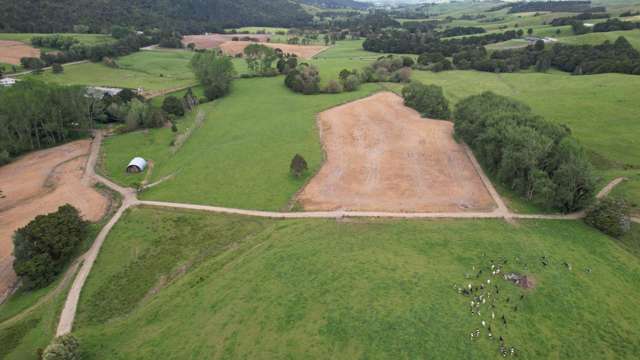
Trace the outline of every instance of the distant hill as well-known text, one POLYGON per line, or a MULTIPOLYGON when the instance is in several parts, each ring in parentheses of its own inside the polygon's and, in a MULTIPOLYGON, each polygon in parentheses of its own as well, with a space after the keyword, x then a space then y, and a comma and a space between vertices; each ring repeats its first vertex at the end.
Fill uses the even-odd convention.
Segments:
POLYGON ((287 0, 116 0, 4 0, 0 14, 0 31, 27 32, 59 32, 72 31, 74 25, 82 24, 90 26, 93 32, 108 30, 113 25, 124 25, 139 28, 156 27, 182 31, 188 33, 211 31, 225 27, 248 26, 299 26, 309 22, 311 18, 298 3, 287 0))
POLYGON ((316 6, 322 8, 334 9, 343 8, 349 8, 363 10, 368 8, 372 6, 371 4, 359 1, 349 0, 299 0, 297 1, 304 4, 316 6))

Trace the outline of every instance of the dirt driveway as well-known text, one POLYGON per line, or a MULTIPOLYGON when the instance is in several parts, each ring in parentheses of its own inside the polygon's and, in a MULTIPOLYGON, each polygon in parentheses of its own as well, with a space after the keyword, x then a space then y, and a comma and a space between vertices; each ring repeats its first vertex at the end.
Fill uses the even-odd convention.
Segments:
POLYGON ((38 215, 54 212, 58 207, 68 203, 79 209, 86 220, 98 221, 108 209, 108 200, 88 184, 81 181, 90 146, 90 141, 82 140, 29 154, 8 165, 0 167, 0 190, 2 194, 0 200, 0 298, 15 281, 15 275, 12 268, 12 235, 17 229, 26 225, 38 215))
POLYGON ((328 110, 319 115, 318 124, 327 159, 319 172, 297 197, 305 210, 342 210, 409 212, 459 212, 492 210, 496 206, 462 146, 453 140, 453 123, 445 121, 424 119, 414 110, 404 106, 402 98, 392 93, 386 92, 328 110))
MULTIPOLYGON (((327 49, 327 47, 315 45, 296 45, 273 43, 261 43, 264 45, 275 49, 276 48, 280 49, 285 53, 294 54, 301 58, 308 59, 327 49)), ((225 42, 219 45, 219 48, 226 54, 235 56, 235 55, 243 52, 245 48, 253 42, 245 41, 228 41, 230 42, 225 42)))
POLYGON ((14 41, 0 40, 0 62, 8 64, 16 65, 20 64, 20 59, 23 57, 40 57, 40 50, 33 47, 24 43, 18 41, 14 41))

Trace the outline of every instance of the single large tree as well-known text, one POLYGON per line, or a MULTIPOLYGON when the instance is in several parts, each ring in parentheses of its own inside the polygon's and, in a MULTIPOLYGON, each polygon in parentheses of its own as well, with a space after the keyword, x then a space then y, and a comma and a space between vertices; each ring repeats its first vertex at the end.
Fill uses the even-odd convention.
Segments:
POLYGON ((196 77, 205 89, 205 96, 211 101, 224 96, 230 92, 233 79, 236 75, 231 58, 222 54, 217 49, 204 52, 196 53, 191 61, 191 65, 196 77))
POLYGON ((81 217, 77 209, 68 204, 59 208, 56 212, 46 215, 40 215, 24 227, 16 231, 14 238, 14 254, 15 258, 13 266, 16 273, 23 281, 25 288, 30 289, 43 287, 51 283, 70 258, 79 244, 86 236, 88 224, 81 217))

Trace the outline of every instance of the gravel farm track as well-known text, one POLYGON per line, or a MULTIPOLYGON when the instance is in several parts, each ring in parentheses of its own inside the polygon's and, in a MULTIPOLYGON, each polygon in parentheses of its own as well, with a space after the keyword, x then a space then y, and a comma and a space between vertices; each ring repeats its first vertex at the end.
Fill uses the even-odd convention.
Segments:
MULTIPOLYGON (((229 208, 202 205, 138 200, 136 190, 129 188, 124 188, 95 173, 95 167, 103 137, 103 131, 97 131, 91 146, 91 151, 86 164, 82 181, 86 184, 99 182, 122 195, 122 202, 120 207, 106 225, 101 230, 89 250, 75 261, 64 276, 64 280, 53 291, 61 291, 76 273, 60 316, 56 334, 58 336, 71 332, 81 292, 96 259, 101 247, 110 231, 128 208, 136 206, 146 206, 204 211, 225 214, 230 214, 277 219, 305 219, 378 218, 426 219, 503 219, 510 221, 522 219, 576 220, 584 217, 584 211, 565 215, 547 214, 524 214, 514 213, 509 210, 481 168, 470 150, 466 145, 462 145, 474 168, 497 207, 491 211, 437 212, 400 212, 378 211, 347 211, 343 210, 327 211, 279 212, 229 208)), ((618 184, 625 178, 617 178, 604 187, 596 197, 601 198, 607 195, 618 184)), ((13 317, 4 321, 0 325, 14 321, 41 304, 43 300, 13 317)))

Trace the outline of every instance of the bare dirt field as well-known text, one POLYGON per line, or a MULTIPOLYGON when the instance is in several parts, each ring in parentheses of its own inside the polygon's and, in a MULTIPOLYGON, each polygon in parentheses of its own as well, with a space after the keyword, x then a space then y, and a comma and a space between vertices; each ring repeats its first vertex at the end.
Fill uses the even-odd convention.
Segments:
MULTIPOLYGON (((263 45, 274 48, 279 48, 285 53, 294 54, 301 58, 309 59, 328 48, 324 46, 312 45, 294 45, 274 43, 263 43, 263 45)), ((226 54, 235 56, 235 55, 243 52, 246 46, 250 45, 253 42, 243 41, 229 41, 219 45, 219 48, 226 54)))
POLYGON ((0 62, 8 64, 19 65, 21 57, 40 57, 40 50, 33 47, 24 43, 16 41, 12 41, 0 40, 0 62))
POLYGON ((424 119, 414 110, 404 106, 402 97, 386 92, 328 110, 320 114, 318 120, 320 135, 326 154, 326 161, 319 172, 301 192, 297 198, 305 210, 341 210, 407 212, 447 212, 488 211, 496 208, 495 204, 463 147, 453 139, 453 123, 445 121, 424 119))
POLYGON ((38 215, 54 212, 58 207, 68 203, 79 209, 86 220, 97 221, 106 213, 109 204, 107 199, 82 179, 90 145, 90 140, 82 140, 29 154, 8 165, 0 167, 0 190, 4 196, 0 198, 0 300, 16 279, 12 267, 12 235, 17 229, 26 225, 38 215))
POLYGON ((182 41, 185 46, 192 42, 196 45, 196 48, 203 49, 210 49, 219 47, 223 43, 232 41, 233 38, 236 37, 240 38, 248 36, 257 39, 261 42, 267 42, 270 37, 269 35, 261 34, 242 35, 220 34, 211 34, 207 35, 192 35, 184 36, 182 41))

